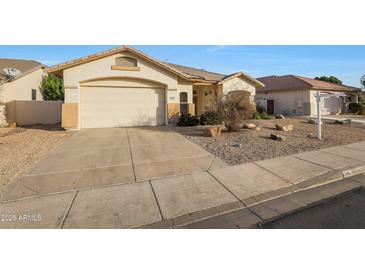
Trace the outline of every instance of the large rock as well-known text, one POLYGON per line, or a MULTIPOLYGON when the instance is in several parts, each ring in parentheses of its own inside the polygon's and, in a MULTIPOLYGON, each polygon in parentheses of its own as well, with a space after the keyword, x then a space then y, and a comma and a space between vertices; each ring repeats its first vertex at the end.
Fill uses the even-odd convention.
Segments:
POLYGON ((252 130, 256 129, 257 126, 254 124, 250 123, 246 123, 245 125, 244 123, 242 127, 245 129, 252 129, 252 130))
POLYGON ((292 131, 293 129, 293 125, 291 124, 283 125, 277 124, 275 125, 277 130, 288 132, 288 131, 292 131))
POLYGON ((336 119, 335 124, 343 124, 341 125, 346 124, 350 124, 351 123, 351 119, 347 119, 343 120, 337 120, 336 119))
POLYGON ((278 134, 271 134, 269 138, 273 140, 277 140, 281 141, 286 139, 286 137, 278 134))
POLYGON ((203 132, 203 136, 208 137, 218 137, 220 135, 222 127, 218 126, 214 126, 216 127, 209 127, 205 128, 203 132))
POLYGON ((285 117, 281 114, 276 114, 275 117, 275 119, 285 119, 285 117))
MULTIPOLYGON (((317 119, 309 119, 307 122, 307 123, 312 124, 317 124, 317 119)), ((321 121, 321 124, 323 124, 323 121, 321 121)))

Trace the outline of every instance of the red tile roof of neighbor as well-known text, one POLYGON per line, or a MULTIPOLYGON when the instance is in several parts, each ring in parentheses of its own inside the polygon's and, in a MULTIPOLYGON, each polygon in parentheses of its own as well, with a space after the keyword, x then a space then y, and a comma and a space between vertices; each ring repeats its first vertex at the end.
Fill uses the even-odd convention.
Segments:
POLYGON ((270 76, 258 78, 256 79, 261 82, 266 86, 258 89, 257 88, 257 92, 262 92, 283 90, 304 89, 313 89, 333 91, 354 92, 359 89, 354 87, 344 85, 340 85, 327 82, 323 81, 295 75, 290 75, 278 76, 272 75, 274 76, 270 76))
POLYGON ((0 73, 3 77, 5 79, 9 78, 14 79, 20 78, 21 77, 35 70, 36 69, 44 67, 41 63, 31 60, 14 59, 0 58, 0 73), (20 74, 14 77, 11 77, 4 72, 5 67, 6 68, 14 68, 19 70, 20 74))

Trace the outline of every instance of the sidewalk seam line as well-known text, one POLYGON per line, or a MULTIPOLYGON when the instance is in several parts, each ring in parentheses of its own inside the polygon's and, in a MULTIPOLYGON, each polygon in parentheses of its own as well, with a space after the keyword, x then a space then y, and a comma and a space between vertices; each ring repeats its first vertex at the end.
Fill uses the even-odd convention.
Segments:
POLYGON ((148 180, 153 194, 158 208, 161 219, 161 221, 165 220, 163 217, 162 213, 157 197, 153 187, 152 184, 151 180, 148 180))
POLYGON ((217 157, 217 156, 214 155, 213 159, 210 164, 207 170, 208 171, 209 171, 213 163, 217 157))
POLYGON ((267 169, 266 168, 259 165, 255 162, 252 163, 254 164, 260 168, 261 168, 266 171, 283 180, 287 183, 288 183, 292 186, 293 186, 297 185, 291 182, 285 178, 284 178, 277 174, 267 169))
POLYGON ((59 228, 62 229, 67 218, 72 206, 73 206, 74 201, 78 192, 78 190, 76 190, 74 195, 71 201, 67 211, 63 219, 62 220, 61 224, 59 228))
POLYGON ((295 155, 291 155, 288 157, 292 157, 297 159, 300 160, 304 161, 311 164, 317 165, 324 168, 329 169, 332 171, 340 171, 337 169, 329 167, 316 163, 312 162, 308 160, 297 157, 295 155))
POLYGON ((55 171, 38 173, 32 174, 26 174, 22 177, 28 177, 46 175, 58 174, 62 173, 75 172, 89 170, 100 169, 111 168, 115 167, 128 166, 132 164, 132 161, 131 163, 125 164, 119 164, 104 166, 91 167, 87 167, 75 169, 71 169, 55 171))
POLYGON ((242 200, 238 198, 240 197, 238 197, 229 189, 221 182, 208 170, 207 173, 208 173, 222 186, 237 199, 240 203, 246 207, 248 206, 243 202, 242 201, 242 200))
POLYGON ((127 136, 128 144, 130 155, 132 167, 134 178, 135 182, 137 182, 137 180, 135 172, 135 168, 131 149, 130 139, 128 131, 128 128, 126 128, 126 132, 127 136))
MULTIPOLYGON (((346 156, 333 153, 326 151, 320 151, 331 155, 338 156, 352 160, 356 160, 361 162, 364 163, 365 163, 365 161, 359 160, 360 159, 351 158, 346 156)), ((336 146, 339 147, 343 147, 341 146, 336 146)), ((332 146, 331 148, 333 148, 332 146)))

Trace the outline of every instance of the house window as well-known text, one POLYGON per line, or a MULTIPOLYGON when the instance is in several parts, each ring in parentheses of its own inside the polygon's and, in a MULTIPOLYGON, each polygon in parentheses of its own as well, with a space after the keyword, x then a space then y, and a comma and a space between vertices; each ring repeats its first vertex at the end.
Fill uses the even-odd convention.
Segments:
POLYGON ((188 93, 186 92, 181 92, 180 95, 180 113, 188 113, 188 93))
POLYGON ((119 57, 115 59, 115 64, 116 66, 127 67, 137 67, 137 60, 133 58, 129 57, 119 57))
POLYGON ((36 96, 36 89, 32 89, 31 92, 31 96, 32 100, 36 100, 37 99, 36 96))

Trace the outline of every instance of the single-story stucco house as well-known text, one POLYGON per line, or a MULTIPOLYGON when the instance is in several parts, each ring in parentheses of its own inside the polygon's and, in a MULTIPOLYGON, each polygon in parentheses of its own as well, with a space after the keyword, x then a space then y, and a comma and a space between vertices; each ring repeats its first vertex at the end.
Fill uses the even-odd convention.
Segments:
MULTIPOLYGON (((7 126, 11 122, 17 121, 15 117, 16 116, 16 112, 15 108, 16 102, 43 101, 43 97, 41 91, 41 84, 43 77, 45 74, 44 69, 44 65, 38 62, 30 60, 8 59, 0 58, 0 127, 7 126)), ((19 113, 18 117, 25 116, 29 116, 27 111, 20 111, 23 109, 18 107, 19 113)), ((24 121, 22 119, 18 121, 24 121)))
POLYGON ((349 103, 358 101, 358 88, 342 85, 335 84, 300 76, 292 75, 260 77, 256 79, 265 85, 264 87, 259 87, 256 92, 255 101, 267 110, 268 114, 302 115, 311 116, 317 114, 316 103, 316 99, 315 95, 317 91, 324 93, 334 94, 341 97, 334 97, 324 98, 321 104, 321 113, 325 115, 328 114, 338 114, 347 112, 349 103))
POLYGON ((0 58, 0 102, 5 103, 16 100, 43 100, 40 87, 44 74, 44 65, 38 62, 30 60, 8 59, 0 58))
POLYGON ((62 110, 62 127, 70 129, 114 127, 127 126, 145 126, 164 125, 175 122, 180 113, 189 113, 195 115, 201 115, 209 106, 209 100, 221 94, 225 94, 233 90, 242 90, 249 91, 253 101, 257 87, 264 87, 261 82, 242 72, 238 72, 231 75, 226 75, 159 61, 133 48, 127 46, 123 46, 57 65, 47 69, 47 73, 57 75, 63 78, 65 89, 65 100, 62 110))

